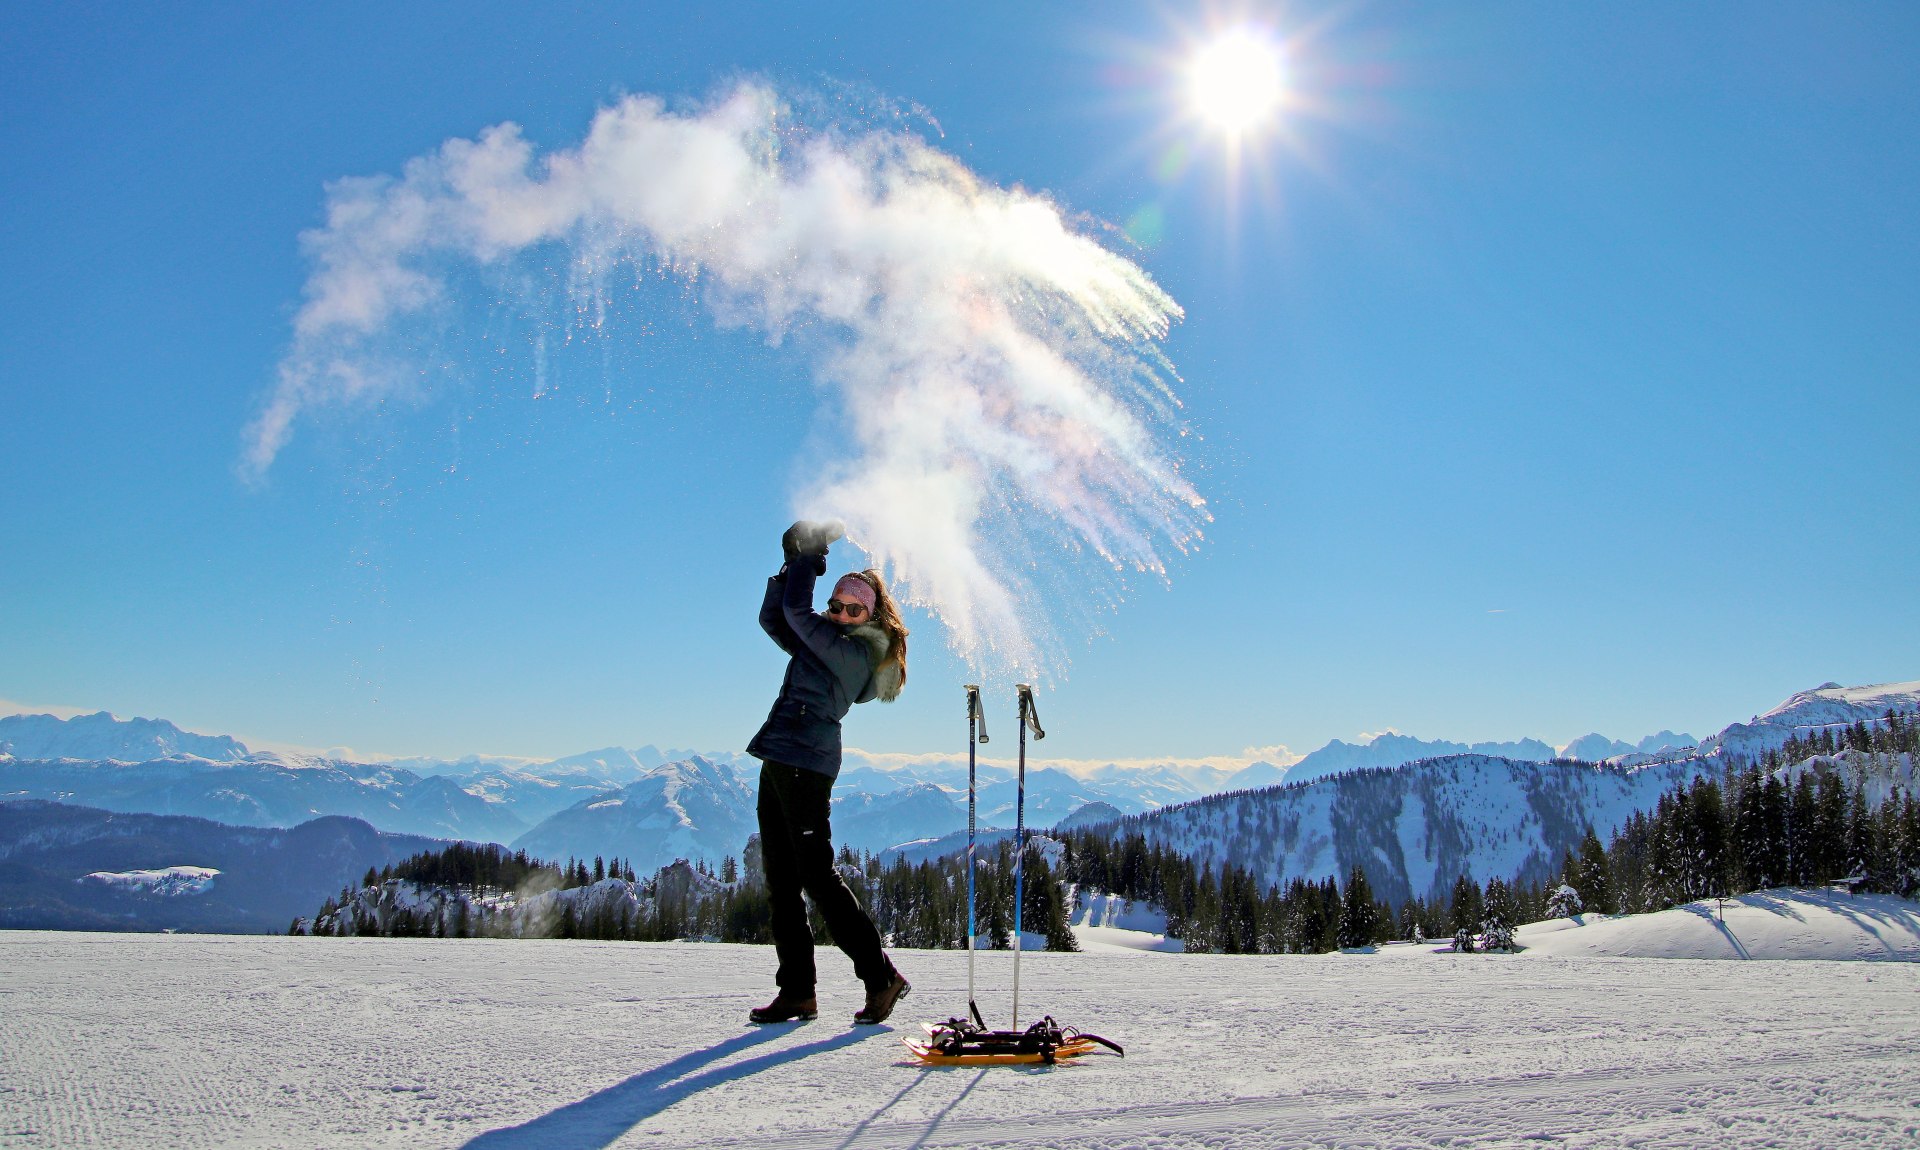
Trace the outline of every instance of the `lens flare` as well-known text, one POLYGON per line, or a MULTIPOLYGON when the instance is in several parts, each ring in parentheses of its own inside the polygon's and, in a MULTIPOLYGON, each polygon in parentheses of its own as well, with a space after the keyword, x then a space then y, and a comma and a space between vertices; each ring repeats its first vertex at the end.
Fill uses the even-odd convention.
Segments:
POLYGON ((1224 34, 1197 52, 1190 65, 1190 98, 1196 115, 1227 135, 1239 137, 1268 120, 1279 106, 1283 88, 1282 67, 1277 47, 1260 36, 1243 29, 1224 34))

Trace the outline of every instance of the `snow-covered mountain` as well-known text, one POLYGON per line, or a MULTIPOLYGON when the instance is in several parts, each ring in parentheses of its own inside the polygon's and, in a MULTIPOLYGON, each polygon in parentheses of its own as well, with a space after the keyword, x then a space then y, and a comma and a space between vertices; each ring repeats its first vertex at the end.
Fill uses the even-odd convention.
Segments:
POLYGON ((1096 801, 1088 804, 1071 813, 1068 817, 1057 824, 1058 829, 1069 830, 1117 821, 1125 814, 1108 803, 1096 801))
POLYGON ((1646 736, 1637 743, 1629 743, 1596 733, 1585 735, 1559 748, 1559 757, 1590 762, 1602 762, 1632 755, 1658 755, 1666 752, 1690 749, 1698 743, 1692 736, 1662 730, 1657 734, 1646 736))
POLYGON ((1265 886, 1295 879, 1345 878, 1356 863, 1364 867, 1377 896, 1393 901, 1446 894, 1458 876, 1545 878, 1591 825, 1604 839, 1634 811, 1648 809, 1676 781, 1719 770, 1699 758, 1638 768, 1559 761, 1537 762, 1468 754, 1430 759, 1390 769, 1361 771, 1258 791, 1221 795, 1122 821, 1116 832, 1135 833, 1212 865, 1230 864, 1248 869, 1265 886))
POLYGON ((0 754, 22 759, 72 759, 137 763, 183 754, 213 761, 237 761, 249 756, 249 748, 230 736, 200 734, 184 731, 167 720, 142 718, 123 720, 104 711, 63 720, 46 714, 0 716, 0 754))
POLYGON ((611 793, 588 797, 550 816, 510 844, 544 860, 562 860, 568 857, 618 856, 639 871, 652 871, 680 858, 718 861, 729 855, 740 857, 749 836, 757 829, 756 794, 730 766, 697 756, 657 767, 636 781, 611 793))
MULTIPOLYGON (((618 854, 650 868, 683 856, 717 860, 739 851, 753 825, 757 764, 738 755, 686 755, 649 746, 604 748, 548 761, 479 755, 457 760, 405 759, 412 766, 248 752, 235 738, 186 733, 164 720, 118 720, 104 713, 64 721, 45 715, 0 718, 0 796, 79 802, 115 810, 189 814, 241 825, 286 826, 326 813, 363 818, 381 830, 514 843, 554 856, 618 854), (667 769, 690 761, 706 765, 691 772, 667 769)), ((1307 782, 1365 769, 1392 770, 1424 759, 1471 756, 1534 764, 1567 757, 1626 766, 1690 757, 1691 737, 1664 731, 1632 743, 1593 733, 1556 749, 1539 740, 1468 744, 1386 733, 1356 745, 1335 740, 1290 766, 1260 761, 1235 769, 1196 760, 1101 765, 1029 763, 1026 818, 1030 826, 1053 826, 1089 804, 1104 804, 1125 815, 1144 815, 1211 795, 1307 782)), ((942 839, 965 828, 966 760, 947 756, 876 756, 852 749, 834 791, 836 841, 869 850, 942 839)), ((1708 739, 1698 753, 1718 758, 1757 754, 1819 726, 1878 718, 1888 709, 1920 709, 1920 683, 1851 688, 1827 684, 1708 739)), ((1016 784, 1007 763, 979 762, 981 826, 1012 826, 1016 784)))
POLYGON ((620 789, 620 784, 592 774, 582 772, 551 776, 534 769, 498 768, 471 774, 440 776, 472 795, 514 816, 519 822, 516 832, 534 826, 556 813, 585 800, 609 794, 620 789))
POLYGON ((66 803, 0 802, 0 929, 177 930, 228 932, 283 932, 296 914, 311 914, 321 900, 359 882, 365 872, 447 844, 438 839, 379 833, 363 821, 338 817, 317 818, 292 828, 233 827, 193 817, 115 813, 66 803))
POLYGON ((1805 736, 1821 730, 1880 720, 1890 711, 1907 715, 1920 711, 1920 681, 1845 688, 1833 681, 1794 695, 1763 715, 1754 716, 1748 723, 1736 723, 1703 741, 1700 747, 1701 754, 1754 758, 1784 746, 1790 736, 1805 736))
POLYGON ((878 852, 899 843, 943 833, 966 826, 965 797, 933 783, 922 782, 875 795, 861 791, 842 791, 837 785, 832 803, 832 827, 835 846, 849 845, 858 850, 878 852))
POLYGON ((1457 743, 1445 740, 1428 740, 1389 731, 1360 744, 1350 744, 1338 739, 1307 755, 1287 771, 1284 781, 1296 783, 1356 770, 1397 767, 1410 762, 1444 756, 1473 754, 1522 761, 1550 761, 1558 756, 1557 749, 1536 739, 1527 738, 1512 742, 1457 743))
POLYGON ((363 764, 262 754, 239 760, 214 761, 184 755, 139 763, 77 759, 0 761, 0 800, 43 799, 120 812, 195 816, 235 826, 290 827, 326 814, 359 818, 384 831, 489 841, 512 837, 528 825, 506 807, 464 790, 455 780, 442 776, 425 777, 379 764, 363 764))
MULTIPOLYGON (((1592 735, 1568 747, 1612 762, 1574 762, 1531 740, 1518 744, 1525 756, 1451 753, 1377 770, 1364 754, 1390 738, 1385 757, 1430 743, 1389 735, 1359 749, 1336 743, 1337 753, 1313 765, 1319 770, 1344 762, 1344 772, 1330 777, 1300 774, 1314 756, 1295 766, 1282 787, 1212 797, 1127 820, 1118 826, 1208 862, 1246 867, 1266 885, 1296 878, 1344 878, 1354 865, 1363 865, 1377 893, 1391 900, 1442 895, 1457 876, 1545 878, 1590 826, 1605 840, 1633 811, 1650 809, 1673 784, 1700 775, 1714 776, 1818 729, 1878 721, 1889 711, 1920 712, 1920 682, 1849 688, 1831 684, 1797 694, 1747 724, 1735 724, 1692 748, 1690 738, 1665 731, 1631 746, 1592 735)), ((1865 755, 1835 757, 1869 779, 1876 797, 1911 778, 1911 764, 1864 763, 1865 755)))

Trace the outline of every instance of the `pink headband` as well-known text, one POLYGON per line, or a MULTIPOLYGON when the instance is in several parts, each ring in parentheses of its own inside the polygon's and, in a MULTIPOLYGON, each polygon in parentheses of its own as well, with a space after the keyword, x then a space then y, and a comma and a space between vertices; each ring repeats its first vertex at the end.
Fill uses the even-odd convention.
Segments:
POLYGON ((835 586, 832 597, 845 601, 857 602, 864 606, 868 615, 872 616, 876 603, 876 594, 871 585, 857 575, 849 574, 842 577, 835 586))

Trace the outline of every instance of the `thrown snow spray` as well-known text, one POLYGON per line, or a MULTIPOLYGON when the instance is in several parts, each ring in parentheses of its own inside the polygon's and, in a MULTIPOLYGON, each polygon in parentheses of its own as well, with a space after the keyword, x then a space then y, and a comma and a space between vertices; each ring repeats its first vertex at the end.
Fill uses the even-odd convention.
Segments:
POLYGON ((847 450, 794 492, 795 515, 840 518, 908 600, 941 618, 957 653, 985 671, 1046 672, 1064 631, 1117 601, 1130 573, 1165 577, 1167 557, 1194 546, 1210 516, 1172 449, 1181 428, 1172 367, 1158 349, 1180 307, 1137 266, 1069 226, 1053 203, 1028 192, 991 186, 916 136, 886 129, 806 128, 768 87, 745 83, 703 108, 675 113, 654 97, 633 96, 600 111, 579 147, 541 155, 507 123, 410 161, 401 177, 348 178, 329 185, 326 224, 302 237, 314 266, 276 384, 245 436, 242 473, 262 478, 306 409, 418 389, 422 366, 391 350, 394 325, 444 306, 453 273, 505 266, 537 249, 564 249, 576 309, 601 315, 620 268, 664 269, 693 283, 719 323, 757 327, 775 342, 801 327, 832 332, 811 366, 846 426, 847 450))

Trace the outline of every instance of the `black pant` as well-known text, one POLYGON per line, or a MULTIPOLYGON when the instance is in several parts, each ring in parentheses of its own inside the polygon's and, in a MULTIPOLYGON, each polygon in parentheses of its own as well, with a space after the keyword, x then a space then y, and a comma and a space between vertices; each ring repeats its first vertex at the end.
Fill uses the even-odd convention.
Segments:
POLYGON ((830 793, 834 781, 821 773, 767 761, 761 771, 757 810, 766 878, 771 902, 771 923, 779 964, 776 982, 784 996, 799 998, 814 997, 816 975, 811 931, 802 892, 812 899, 836 943, 853 962, 856 974, 872 989, 886 985, 892 974, 877 930, 835 868, 830 835, 830 793))

